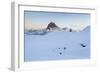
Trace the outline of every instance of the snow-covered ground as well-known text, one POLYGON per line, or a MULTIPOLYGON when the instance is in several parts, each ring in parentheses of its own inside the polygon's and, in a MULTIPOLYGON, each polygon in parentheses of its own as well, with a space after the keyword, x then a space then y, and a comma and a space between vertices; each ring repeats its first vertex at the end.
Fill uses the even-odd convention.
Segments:
POLYGON ((62 31, 50 32, 44 35, 34 35, 26 34, 26 33, 24 34, 25 40, 25 50, 24 54, 25 56, 24 58, 25 62, 32 61, 39 61, 54 60, 59 60, 74 59, 85 59, 90 58, 90 26, 88 26, 88 27, 83 30, 84 31, 76 32, 70 32, 62 31))

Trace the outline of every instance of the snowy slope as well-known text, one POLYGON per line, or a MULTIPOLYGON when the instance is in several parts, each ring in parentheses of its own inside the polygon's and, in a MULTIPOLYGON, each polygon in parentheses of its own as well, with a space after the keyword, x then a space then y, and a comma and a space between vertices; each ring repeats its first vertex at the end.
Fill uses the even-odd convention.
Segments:
POLYGON ((25 34, 25 55, 24 53, 25 57, 26 58, 24 58, 26 62, 29 61, 38 61, 53 60, 58 60, 73 59, 85 59, 90 58, 90 27, 87 27, 87 28, 80 32, 69 32, 63 31, 49 32, 48 34, 42 35, 33 35, 25 34), (84 48, 81 44, 85 45, 85 46, 84 48))

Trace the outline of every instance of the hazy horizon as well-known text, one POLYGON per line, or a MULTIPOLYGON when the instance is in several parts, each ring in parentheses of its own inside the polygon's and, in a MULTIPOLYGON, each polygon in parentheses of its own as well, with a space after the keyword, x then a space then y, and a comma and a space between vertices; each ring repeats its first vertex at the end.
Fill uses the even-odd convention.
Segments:
POLYGON ((25 30, 34 29, 43 29, 47 27, 47 26, 50 22, 54 22, 55 24, 61 28, 66 27, 70 27, 76 29, 80 29, 85 27, 89 25, 90 25, 90 14, 86 13, 68 13, 54 12, 46 12, 32 11, 24 11, 24 14, 25 18, 24 16, 25 20, 25 30))

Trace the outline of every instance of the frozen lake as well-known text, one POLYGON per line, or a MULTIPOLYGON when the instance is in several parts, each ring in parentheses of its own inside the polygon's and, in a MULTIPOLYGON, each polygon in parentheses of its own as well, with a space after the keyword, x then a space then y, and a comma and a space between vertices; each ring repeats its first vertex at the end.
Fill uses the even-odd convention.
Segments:
POLYGON ((25 45, 24 60, 25 62, 34 61, 41 61, 56 60, 65 60, 69 59, 67 60, 74 59, 86 59, 90 58, 90 27, 87 27, 87 28, 80 32, 72 32, 60 31, 50 32, 44 35, 34 35, 24 34, 25 42, 24 41, 25 45))

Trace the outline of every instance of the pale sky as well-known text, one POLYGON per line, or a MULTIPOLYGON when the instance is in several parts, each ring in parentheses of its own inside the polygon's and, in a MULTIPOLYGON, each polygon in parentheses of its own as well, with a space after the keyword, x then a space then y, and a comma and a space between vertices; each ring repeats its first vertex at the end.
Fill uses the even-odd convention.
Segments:
POLYGON ((65 27, 71 27, 77 29, 81 29, 79 28, 84 27, 90 25, 90 14, 84 13, 67 13, 53 12, 46 12, 32 11, 24 11, 25 21, 25 29, 42 29, 47 27, 47 23, 48 24, 52 21, 53 23, 54 21, 56 25, 62 28, 65 27))

